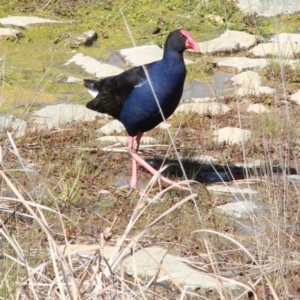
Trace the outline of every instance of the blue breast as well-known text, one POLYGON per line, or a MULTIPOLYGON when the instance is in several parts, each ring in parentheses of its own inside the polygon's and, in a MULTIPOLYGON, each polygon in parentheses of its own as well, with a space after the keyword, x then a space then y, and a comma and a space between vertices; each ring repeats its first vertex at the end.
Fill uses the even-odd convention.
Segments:
MULTIPOLYGON (((144 79, 137 84, 127 100, 124 103, 119 119, 124 125, 130 136, 135 136, 140 132, 144 132, 152 129, 159 124, 163 120, 152 90, 148 80, 144 79)), ((152 85, 164 115, 166 119, 173 113, 178 105, 182 95, 184 82, 186 74, 186 70, 183 61, 170 66, 171 65, 162 60, 156 63, 148 70, 152 85)))

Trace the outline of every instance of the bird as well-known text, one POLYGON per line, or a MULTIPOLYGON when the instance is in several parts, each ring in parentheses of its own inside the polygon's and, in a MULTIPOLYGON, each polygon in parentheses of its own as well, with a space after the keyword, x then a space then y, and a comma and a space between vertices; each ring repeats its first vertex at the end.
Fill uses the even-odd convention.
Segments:
POLYGON ((159 187, 161 190, 161 180, 170 184, 174 184, 174 182, 163 176, 138 155, 139 144, 144 133, 151 130, 172 115, 180 102, 183 90, 186 74, 186 69, 183 56, 183 52, 187 49, 189 49, 199 52, 200 48, 198 44, 194 39, 189 31, 185 29, 177 29, 169 33, 164 45, 163 58, 160 60, 126 70, 120 74, 108 77, 98 80, 88 79, 84 79, 84 85, 87 89, 95 98, 87 103, 86 107, 94 111, 107 114, 120 121, 124 126, 129 136, 128 150, 132 160, 132 173, 130 183, 131 190, 138 188, 138 183, 137 168, 139 164, 146 168, 152 174, 158 176, 159 187))

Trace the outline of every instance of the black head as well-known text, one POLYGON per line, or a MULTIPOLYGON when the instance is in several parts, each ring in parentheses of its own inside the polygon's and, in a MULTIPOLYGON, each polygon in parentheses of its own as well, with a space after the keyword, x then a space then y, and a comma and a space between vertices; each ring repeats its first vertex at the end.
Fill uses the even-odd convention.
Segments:
POLYGON ((167 38, 165 45, 166 48, 172 49, 176 51, 181 53, 185 50, 187 49, 191 49, 195 51, 200 51, 199 45, 197 43, 193 38, 188 30, 182 29, 178 29, 172 32, 171 32, 167 38))

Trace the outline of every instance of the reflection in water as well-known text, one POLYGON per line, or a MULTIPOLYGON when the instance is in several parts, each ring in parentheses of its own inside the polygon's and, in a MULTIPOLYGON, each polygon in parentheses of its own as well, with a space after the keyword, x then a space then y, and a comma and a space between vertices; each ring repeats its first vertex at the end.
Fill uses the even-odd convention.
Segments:
POLYGON ((182 98, 187 100, 193 98, 213 97, 222 96, 226 96, 226 89, 228 89, 232 86, 229 80, 235 75, 233 74, 222 72, 216 72, 211 76, 207 82, 203 82, 193 81, 190 85, 185 88, 183 94, 182 98))

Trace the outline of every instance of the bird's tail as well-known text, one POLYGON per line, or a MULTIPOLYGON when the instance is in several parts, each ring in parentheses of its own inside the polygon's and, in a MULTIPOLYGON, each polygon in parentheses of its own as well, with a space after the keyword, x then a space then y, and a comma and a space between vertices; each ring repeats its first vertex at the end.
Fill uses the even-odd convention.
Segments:
POLYGON ((84 86, 88 89, 93 90, 97 90, 97 83, 99 83, 99 81, 95 80, 88 79, 84 79, 84 86))
POLYGON ((84 79, 84 85, 87 89, 90 94, 95 98, 97 97, 100 87, 99 86, 99 81, 87 79, 84 79))

